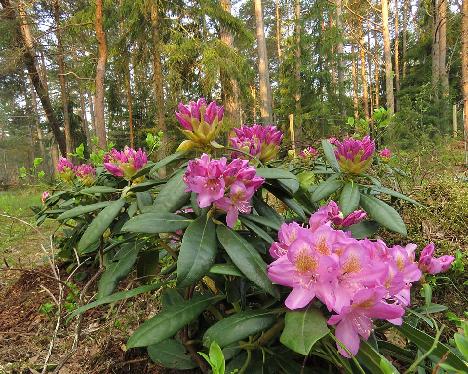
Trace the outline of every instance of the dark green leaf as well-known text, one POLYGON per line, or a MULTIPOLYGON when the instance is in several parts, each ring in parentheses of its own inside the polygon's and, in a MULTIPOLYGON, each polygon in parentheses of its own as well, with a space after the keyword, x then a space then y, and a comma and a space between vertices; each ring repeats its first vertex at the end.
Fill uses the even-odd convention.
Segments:
POLYGON ((212 218, 205 215, 199 217, 189 225, 184 234, 181 245, 177 261, 177 280, 179 285, 183 287, 194 284, 205 275, 213 264, 217 253, 216 231, 212 218))
POLYGON ((146 191, 142 192, 137 192, 136 194, 138 207, 142 212, 144 209, 144 207, 151 206, 152 206, 153 202, 152 197, 150 192, 146 191))
POLYGON ((358 184, 351 181, 346 183, 341 192, 339 202, 340 208, 342 212, 345 217, 357 209, 359 205, 360 197, 359 187, 358 184))
POLYGON ((163 184, 163 182, 159 180, 148 180, 134 185, 129 188, 129 191, 136 192, 141 192, 150 190, 152 187, 163 184))
POLYGON ((180 159, 185 155, 185 152, 177 152, 170 155, 155 163, 152 168, 150 172, 150 175, 154 175, 159 169, 170 164, 171 163, 180 159))
POLYGON ((285 327, 280 338, 281 343, 295 352, 306 356, 309 354, 314 344, 319 340, 328 334, 329 330, 327 326, 326 319, 320 311, 310 306, 308 309, 301 311, 287 311, 285 318, 285 327))
POLYGON ((265 202, 260 198, 256 196, 254 196, 253 200, 253 204, 255 209, 259 215, 267 218, 271 221, 275 222, 279 228, 284 222, 284 221, 283 217, 276 212, 276 210, 271 207, 265 202))
POLYGON ((353 238, 358 239, 370 238, 371 237, 377 232, 379 225, 374 221, 373 221, 367 220, 369 221, 364 221, 350 226, 346 228, 346 231, 351 231, 353 238))
POLYGON ((266 241, 267 243, 271 245, 274 241, 268 233, 251 221, 245 217, 240 217, 241 222, 255 234, 259 237, 266 241))
POLYGON ((177 230, 186 228, 192 221, 191 220, 173 213, 144 213, 130 219, 123 227, 121 231, 127 232, 144 233, 153 234, 169 232, 174 232, 177 230))
POLYGON ((256 170, 256 174, 266 179, 290 179, 297 180, 296 176, 287 170, 279 168, 257 168, 256 170))
POLYGON ((328 197, 333 193, 339 189, 343 185, 342 181, 335 179, 338 177, 335 175, 333 175, 323 182, 316 187, 313 191, 311 197, 312 201, 316 202, 320 200, 324 199, 328 197))
POLYGON ((215 264, 209 269, 210 273, 225 275, 229 275, 241 277, 245 277, 244 276, 240 270, 235 266, 231 264, 215 264))
POLYGON ((146 282, 154 277, 159 274, 161 270, 161 266, 159 264, 159 253, 158 249, 151 248, 151 249, 140 252, 136 268, 137 268, 137 278, 143 278, 146 282))
POLYGON ((233 262, 248 279, 271 295, 277 297, 278 293, 277 291, 269 279, 266 270, 267 266, 257 251, 253 248, 251 244, 235 232, 220 224, 217 229, 217 233, 218 239, 233 262))
POLYGON ((386 227, 391 230, 406 236, 407 234, 406 226, 401 217, 395 209, 384 202, 374 197, 361 194, 360 203, 364 210, 369 213, 370 217, 382 225, 386 227))
POLYGON ((371 374, 388 374, 392 373, 399 374, 398 370, 383 356, 376 351, 369 343, 365 341, 361 341, 360 345, 360 349, 356 357, 358 360, 360 362, 369 369, 371 374))
POLYGON ((326 139, 322 139, 322 146, 324 153, 326 159, 330 165, 334 170, 339 172, 340 170, 338 163, 336 159, 333 147, 330 142, 326 139))
POLYGON ((91 187, 85 188, 80 190, 79 193, 84 194, 107 193, 110 193, 119 191, 116 188, 107 186, 93 186, 91 187))
POLYGON ((268 218, 262 216, 251 214, 249 215, 241 215, 241 218, 243 218, 254 222, 263 226, 265 226, 273 229, 276 231, 278 231, 280 227, 277 223, 277 222, 268 218))
POLYGON ((419 203, 415 200, 405 195, 391 189, 380 186, 371 186, 372 190, 392 196, 409 202, 415 205, 422 207, 422 204, 419 203))
POLYGON ((88 205, 81 205, 74 208, 68 210, 64 212, 57 217, 57 220, 64 220, 72 218, 79 216, 104 208, 113 202, 111 201, 103 201, 105 202, 100 202, 88 205))
POLYGON ((190 300, 185 301, 183 304, 176 304, 169 307, 164 311, 159 313, 155 316, 141 324, 129 339, 127 344, 127 348, 143 347, 158 343, 173 336, 183 327, 199 316, 207 307, 222 299, 224 296, 196 296, 190 300))
POLYGON ((148 354, 152 360, 154 362, 166 368, 184 370, 196 368, 197 364, 193 361, 183 345, 174 339, 168 339, 156 344, 148 346, 148 354))
POLYGON ((271 311, 259 310, 254 311, 240 312, 219 321, 209 328, 205 333, 203 337, 203 342, 204 346, 209 347, 214 340, 220 347, 224 347, 239 341, 264 330, 271 326, 277 318, 271 311))
POLYGON ((153 204, 154 210, 157 212, 174 212, 179 209, 188 201, 190 197, 190 193, 185 191, 186 185, 183 179, 184 170, 177 173, 166 183, 157 196, 153 204))
POLYGON ((113 202, 105 208, 98 214, 87 228, 80 240, 77 247, 78 253, 83 253, 89 247, 98 241, 104 232, 110 225, 120 212, 125 203, 125 199, 120 199, 113 202))

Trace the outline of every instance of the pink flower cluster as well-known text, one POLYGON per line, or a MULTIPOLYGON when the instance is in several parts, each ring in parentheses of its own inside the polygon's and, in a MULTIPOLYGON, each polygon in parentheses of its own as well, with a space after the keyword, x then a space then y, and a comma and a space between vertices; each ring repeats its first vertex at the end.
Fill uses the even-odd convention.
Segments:
POLYGON ((390 149, 386 148, 384 148, 379 152, 379 156, 383 159, 390 159, 392 157, 392 153, 390 149))
POLYGON ((318 150, 313 147, 309 146, 304 149, 299 153, 299 157, 305 159, 315 159, 318 155, 318 150))
POLYGON ((188 165, 184 178, 187 187, 186 191, 194 192, 198 194, 197 199, 199 207, 204 208, 213 205, 227 213, 226 222, 229 227, 233 227, 237 221, 239 212, 247 214, 251 212, 251 206, 250 201, 254 193, 263 183, 264 179, 256 175, 256 169, 249 166, 248 161, 240 159, 235 159, 228 163, 225 157, 218 160, 214 159, 212 160, 209 155, 204 154, 198 159, 191 160, 188 165))
POLYGON ((435 247, 432 242, 421 251, 419 261, 419 267, 422 272, 430 274, 436 274, 448 271, 452 263, 455 259, 453 256, 447 255, 442 256, 438 258, 433 257, 435 251, 435 247))
POLYGON ((368 136, 366 136, 361 140, 350 138, 344 138, 341 142, 333 138, 330 142, 336 147, 335 154, 337 160, 342 171, 352 174, 358 174, 366 170, 370 166, 375 150, 375 142, 368 136))
POLYGON ((139 170, 147 164, 148 160, 146 153, 141 148, 137 150, 126 146, 123 151, 120 151, 113 149, 104 156, 104 166, 109 172, 115 176, 124 178, 130 180, 136 173, 139 170))
POLYGON ((46 200, 50 197, 50 193, 47 191, 43 191, 42 195, 41 196, 41 200, 42 204, 45 204, 46 200))
POLYGON ((96 169, 90 165, 86 164, 83 164, 75 166, 72 162, 65 158, 60 157, 57 167, 57 170, 61 178, 66 181, 70 182, 76 177, 85 185, 90 185, 94 182, 96 173, 96 169))
MULTIPOLYGON (((233 128, 235 135, 229 139, 229 141, 232 147, 247 153, 263 162, 267 162, 273 160, 278 154, 283 136, 281 131, 277 130, 276 126, 270 125, 264 126, 259 124, 255 124, 251 126, 244 125, 239 128, 233 128)), ((233 154, 237 157, 246 157, 242 153, 236 152, 233 154)))
MULTIPOLYGON (((418 281, 422 274, 420 268, 426 266, 426 260, 420 260, 419 266, 415 259, 416 244, 409 244, 405 247, 397 245, 389 247, 382 241, 358 240, 351 237, 350 233, 332 227, 334 219, 340 218, 336 213, 336 203, 321 209, 310 217, 309 227, 303 227, 296 223, 282 224, 278 234, 278 242, 272 244, 270 254, 276 260, 268 266, 268 276, 275 283, 289 287, 293 290, 286 299, 284 304, 290 309, 297 309, 305 307, 316 298, 325 304, 329 311, 336 313, 327 321, 331 325, 336 325, 335 336, 346 348, 337 345, 339 352, 346 357, 357 354, 360 344, 360 338, 367 340, 373 328, 373 319, 383 319, 395 324, 401 324, 405 309, 410 304, 410 288, 413 282, 418 281)), ((427 255, 434 261, 431 250, 425 250, 427 255)), ((439 269, 448 270, 447 266, 439 269)))

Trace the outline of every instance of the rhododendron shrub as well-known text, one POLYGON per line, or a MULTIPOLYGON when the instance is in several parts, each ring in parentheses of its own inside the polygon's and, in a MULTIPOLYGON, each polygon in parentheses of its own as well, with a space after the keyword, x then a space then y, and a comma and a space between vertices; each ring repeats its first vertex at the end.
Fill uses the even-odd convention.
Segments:
POLYGON ((206 369, 198 352, 206 354, 211 347, 219 347, 217 358, 224 356, 227 371, 285 373, 315 372, 382 373, 397 372, 396 367, 409 367, 418 349, 423 353, 434 347, 425 364, 443 362, 462 372, 466 366, 456 353, 420 330, 418 323, 431 323, 429 312, 442 308, 428 302, 421 310, 414 295, 423 285, 426 291, 436 273, 450 271, 453 256, 436 257, 433 243, 421 251, 404 237, 405 225, 388 195, 413 204, 412 199, 386 187, 377 178, 382 164, 371 138, 323 141, 321 150, 308 148, 296 158, 278 159, 283 134, 272 125, 240 126, 229 134, 220 134, 223 110, 218 104, 201 99, 178 107, 176 118, 186 139, 177 152, 159 160, 153 159, 142 149, 102 150, 103 163, 74 165, 68 160, 61 160, 58 172, 63 182, 46 197, 37 213, 38 224, 47 219, 56 219, 65 228, 62 235, 54 235, 57 257, 68 262, 69 269, 86 270, 92 276, 99 270, 95 296, 69 316, 73 318, 91 308, 149 292, 157 292, 158 297, 148 297, 148 310, 158 310, 131 332, 125 349, 143 347, 158 365, 173 369, 206 369), (387 341, 386 332, 389 326, 417 346, 399 347, 387 341), (388 228, 403 235, 394 237, 399 244, 390 245, 374 236, 377 228, 388 228), (122 281, 130 276, 133 289, 122 290, 122 281), (406 351, 404 361, 389 353, 406 351), (379 350, 385 344, 385 355, 379 350))

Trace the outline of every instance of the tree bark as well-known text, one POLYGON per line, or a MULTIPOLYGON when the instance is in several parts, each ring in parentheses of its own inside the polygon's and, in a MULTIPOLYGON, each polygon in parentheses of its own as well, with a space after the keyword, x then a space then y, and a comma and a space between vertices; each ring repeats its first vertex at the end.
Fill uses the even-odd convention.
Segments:
POLYGON ((295 0, 295 41, 296 45, 295 52, 295 78, 296 88, 294 97, 295 99, 295 133, 296 139, 302 139, 302 119, 301 90, 302 86, 301 75, 301 69, 302 65, 301 60, 301 5, 300 0, 295 0))
POLYGON ((378 36, 377 31, 374 30, 373 34, 374 40, 374 51, 375 67, 374 71, 375 87, 375 101, 374 99, 375 104, 375 108, 380 108, 380 56, 378 44, 378 36))
MULTIPOLYGON (((221 72, 221 78, 223 99, 223 103, 226 111, 225 116, 229 127, 235 127, 240 125, 240 92, 238 83, 235 78, 230 78, 227 72, 222 69, 221 72)), ((233 36, 226 27, 221 27, 220 34, 220 39, 228 48, 233 49, 233 36)), ((225 12, 231 13, 231 0, 221 0, 221 5, 225 12)))
POLYGON ((82 121, 82 125, 83 129, 86 139, 86 143, 89 151, 91 148, 91 142, 89 130, 87 117, 86 108, 85 98, 83 93, 80 88, 80 104, 82 121))
POLYGON ((165 139, 162 143, 158 151, 159 158, 166 156, 166 147, 168 144, 167 131, 165 121, 164 89, 163 83, 161 57, 160 25, 160 16, 158 6, 155 0, 153 0, 151 4, 151 15, 152 35, 153 41, 152 45, 153 49, 152 52, 153 56, 153 81, 154 97, 157 110, 158 129, 164 132, 165 139))
POLYGON ((126 57, 126 61, 124 61, 124 75, 125 85, 127 104, 128 113, 129 135, 130 147, 134 149, 134 137, 133 114, 133 103, 131 86, 130 63, 128 56, 128 51, 125 51, 126 57))
POLYGON ((356 58, 355 47, 353 44, 352 49, 351 59, 352 67, 352 72, 353 94, 353 100, 354 118, 357 119, 359 118, 359 109, 358 88, 358 82, 357 73, 356 58))
POLYGON ((269 74, 268 59, 264 32, 263 13, 261 0, 254 0, 255 11, 256 29, 257 48, 258 58, 259 84, 260 106, 260 112, 262 120, 269 123, 272 121, 272 98, 269 74))
POLYGON ((57 41, 57 60, 59 73, 59 77, 61 96, 63 116, 64 127, 66 147, 67 154, 73 153, 74 148, 74 144, 71 131, 68 93, 65 71, 64 52, 62 42, 60 15, 60 0, 53 0, 53 11, 55 23, 55 34, 57 41))
POLYGON ((275 8, 276 28, 276 42, 277 52, 279 64, 281 64, 282 53, 281 46, 281 20, 280 5, 279 0, 275 0, 275 8))
MULTIPOLYGON (((371 118, 375 108, 374 105, 373 85, 372 80, 373 75, 372 74, 372 63, 371 42, 371 34, 369 30, 367 33, 367 44, 368 48, 367 59, 367 65, 368 73, 367 71, 369 82, 369 93, 368 93, 370 104, 369 103, 370 114, 371 118)), ((368 22, 369 29, 371 28, 371 24, 372 23, 368 22)))
POLYGON ((34 119, 36 134, 39 146, 40 154, 46 164, 47 164, 47 157, 44 142, 42 130, 40 127, 40 123, 38 110, 37 105, 37 99, 33 83, 30 76, 28 78, 30 89, 32 109, 34 115, 34 119))
POLYGON ((105 76, 107 57, 107 49, 106 36, 103 27, 103 0, 96 0, 96 11, 95 30, 98 43, 98 60, 96 70, 96 74, 95 83, 96 87, 95 102, 95 106, 94 110, 95 114, 95 126, 98 145, 101 149, 105 149, 107 146, 106 132, 104 111, 105 109, 105 89, 104 85, 105 81, 105 76))
POLYGON ((440 36, 439 39, 439 73, 440 81, 442 92, 442 96, 447 99, 449 92, 449 85, 447 68, 446 64, 447 46, 447 0, 440 0, 439 7, 440 36))
POLYGON ((61 154, 66 157, 66 148, 64 136, 60 129, 60 123, 54 113, 48 91, 42 79, 39 71, 36 65, 35 58, 35 52, 33 40, 27 20, 23 2, 18 2, 18 16, 15 9, 11 4, 9 0, 0 0, 0 3, 4 9, 4 18, 13 21, 15 24, 17 39, 24 49, 23 56, 24 62, 29 74, 46 116, 50 128, 56 140, 59 145, 61 154))
POLYGON ((92 139, 96 134, 95 116, 94 105, 94 99, 93 95, 89 92, 86 94, 88 95, 88 99, 90 111, 91 120, 91 124, 93 132, 93 133, 90 139, 92 145, 93 144, 92 139))
POLYGON ((462 67, 462 88, 464 107, 464 128, 465 150, 465 165, 468 165, 468 153, 467 149, 468 127, 468 0, 462 0, 462 49, 461 53, 462 67))
POLYGON ((403 0, 403 15, 402 36, 402 75, 403 81, 406 77, 407 61, 407 55, 406 57, 407 49, 407 33, 408 23, 409 1, 411 0, 403 0))
POLYGON ((382 14, 382 30, 384 45, 385 74, 386 90, 386 101, 387 109, 390 115, 391 115, 395 112, 395 108, 393 88, 393 80, 392 61, 390 41, 389 27, 388 20, 389 15, 388 8, 388 0, 381 0, 382 14))
POLYGON ((399 50, 399 17, 398 0, 394 0, 394 5, 395 9, 394 20, 395 35, 394 40, 394 62, 395 70, 394 68, 395 74, 395 88, 397 96, 395 99, 395 106, 398 111, 398 94, 400 90, 400 74, 399 69, 400 71, 399 50))
POLYGON ((432 46, 432 83, 436 99, 438 99, 438 94, 440 82, 440 69, 439 65, 440 61, 439 54, 440 50, 439 45, 440 31, 440 27, 439 10, 438 12, 439 4, 439 0, 433 0, 433 21, 432 39, 433 37, 432 46))
POLYGON ((345 107, 343 102, 344 92, 344 78, 343 55, 344 48, 343 41, 343 34, 342 11, 342 0, 336 0, 336 26, 339 33, 340 34, 338 39, 336 53, 337 51, 337 62, 338 62, 337 66, 338 86, 338 92, 340 99, 340 106, 341 114, 345 116, 345 107))
POLYGON ((363 106, 365 118, 368 120, 370 119, 369 103, 368 90, 367 76, 366 71, 366 64, 365 43, 363 25, 361 21, 360 30, 361 36, 359 45, 360 61, 360 67, 361 77, 363 96, 363 106))

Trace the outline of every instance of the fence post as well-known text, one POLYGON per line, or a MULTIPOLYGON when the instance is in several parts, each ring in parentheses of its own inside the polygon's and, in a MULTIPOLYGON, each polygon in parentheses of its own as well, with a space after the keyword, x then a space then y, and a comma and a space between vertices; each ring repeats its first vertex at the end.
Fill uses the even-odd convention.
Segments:
POLYGON ((294 114, 291 113, 289 116, 289 129, 291 138, 292 146, 293 156, 296 157, 296 150, 295 141, 294 122, 294 114))

